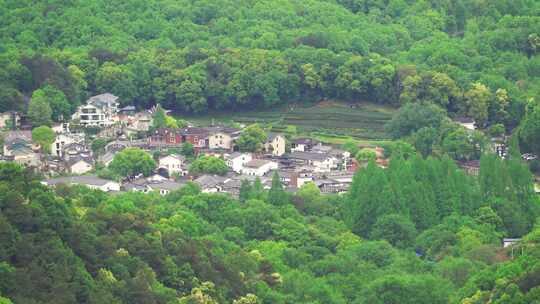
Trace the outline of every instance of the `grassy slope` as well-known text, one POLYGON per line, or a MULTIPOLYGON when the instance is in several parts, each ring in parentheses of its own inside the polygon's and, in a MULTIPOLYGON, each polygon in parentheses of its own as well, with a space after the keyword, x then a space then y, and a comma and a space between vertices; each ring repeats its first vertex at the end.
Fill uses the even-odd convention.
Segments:
POLYGON ((361 143, 367 143, 374 141, 385 140, 389 138, 384 129, 385 123, 390 119, 396 109, 368 103, 355 104, 353 109, 348 104, 336 102, 323 102, 313 106, 290 106, 271 110, 224 112, 211 113, 203 115, 180 115, 176 117, 188 120, 197 125, 207 125, 213 123, 227 123, 232 121, 243 124, 259 123, 270 127, 273 131, 289 133, 294 136, 300 136, 309 135, 323 141, 339 144, 348 139, 354 139, 361 143))

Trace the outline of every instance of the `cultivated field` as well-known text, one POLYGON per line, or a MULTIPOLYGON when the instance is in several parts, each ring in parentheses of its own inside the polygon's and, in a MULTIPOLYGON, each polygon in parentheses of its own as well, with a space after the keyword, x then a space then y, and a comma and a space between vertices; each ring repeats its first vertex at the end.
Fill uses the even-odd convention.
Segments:
POLYGON ((177 116, 199 125, 207 125, 213 123, 235 123, 246 124, 259 123, 268 127, 273 131, 289 133, 294 136, 309 135, 322 140, 337 143, 342 142, 351 138, 361 141, 384 140, 389 137, 384 130, 384 126, 390 119, 395 109, 369 103, 356 104, 352 106, 344 103, 332 102, 325 102, 310 106, 293 106, 272 110, 226 112, 212 113, 201 116, 187 115, 177 116))

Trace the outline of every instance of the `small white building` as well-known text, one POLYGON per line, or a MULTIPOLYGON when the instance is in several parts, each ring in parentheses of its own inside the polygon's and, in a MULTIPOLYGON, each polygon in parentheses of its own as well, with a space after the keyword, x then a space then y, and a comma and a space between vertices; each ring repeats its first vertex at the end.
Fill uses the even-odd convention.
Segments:
POLYGON ((278 163, 272 161, 266 160, 257 159, 253 159, 245 164, 243 170, 242 168, 242 173, 246 175, 255 176, 263 176, 269 172, 273 170, 277 170, 278 168, 278 163))
POLYGON ((503 248, 506 248, 514 245, 520 242, 522 240, 519 238, 504 238, 503 241, 503 248))
POLYGON ((82 105, 78 107, 76 112, 72 116, 73 120, 79 119, 81 126, 104 127, 109 126, 113 124, 117 118, 118 108, 119 104, 118 97, 109 93, 94 96, 87 100, 85 105, 82 105))
POLYGON ((163 168, 167 170, 169 174, 173 174, 177 173, 181 175, 182 176, 184 175, 183 164, 185 161, 185 157, 181 155, 173 154, 171 154, 160 158, 158 167, 163 168))
POLYGON ((329 172, 336 169, 338 166, 338 159, 331 155, 325 153, 311 152, 294 152, 289 154, 289 158, 294 161, 299 165, 309 168, 315 172, 329 172))
POLYGON ((249 153, 243 153, 235 152, 233 153, 225 156, 226 162, 227 160, 227 164, 234 172, 238 173, 241 173, 245 165, 253 159, 251 154, 249 153))
POLYGON ((78 176, 62 177, 45 180, 40 183, 45 184, 43 185, 54 187, 59 184, 74 185, 80 185, 87 186, 88 188, 101 190, 105 192, 116 191, 120 191, 120 183, 110 180, 103 179, 96 176, 87 175, 89 176, 78 176))
POLYGON ((306 152, 311 151, 314 146, 320 145, 320 142, 311 138, 299 138, 295 140, 294 140, 291 145, 291 152, 306 152))
POLYGON ((458 117, 460 118, 456 118, 455 121, 457 123, 463 127, 469 130, 476 130, 476 125, 474 119, 467 117, 458 117))
POLYGON ((75 134, 65 133, 61 133, 56 135, 55 141, 51 144, 51 155, 54 156, 62 158, 64 155, 64 148, 67 146, 75 143, 80 144, 84 144, 84 134, 75 134))
POLYGON ((286 139, 283 135, 279 134, 271 133, 268 136, 267 140, 264 145, 266 152, 270 153, 274 156, 281 156, 285 154, 286 152, 286 139))
POLYGON ((73 158, 68 161, 68 166, 67 166, 70 173, 75 174, 84 174, 90 172, 93 168, 93 162, 91 158, 77 157, 73 158))

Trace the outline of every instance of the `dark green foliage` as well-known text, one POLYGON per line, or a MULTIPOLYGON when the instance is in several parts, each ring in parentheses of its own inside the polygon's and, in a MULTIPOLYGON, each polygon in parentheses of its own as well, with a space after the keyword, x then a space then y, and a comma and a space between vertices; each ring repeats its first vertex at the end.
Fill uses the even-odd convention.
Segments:
POLYGON ((430 103, 409 103, 401 108, 387 125, 388 132, 395 138, 398 138, 406 136, 425 127, 430 127, 436 129, 438 129, 442 122, 445 116, 444 111, 439 107, 430 103))
POLYGON ((374 226, 371 236, 372 239, 384 239, 394 246, 400 248, 405 248, 412 245, 416 236, 416 229, 414 225, 407 217, 396 214, 383 215, 378 219, 374 226))

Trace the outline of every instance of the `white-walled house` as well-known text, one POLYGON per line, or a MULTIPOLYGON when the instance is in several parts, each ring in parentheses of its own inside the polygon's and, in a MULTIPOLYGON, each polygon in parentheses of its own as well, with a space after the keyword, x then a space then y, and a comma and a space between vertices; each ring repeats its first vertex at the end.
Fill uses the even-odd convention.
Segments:
POLYGON ((120 191, 120 183, 110 180, 103 179, 96 176, 89 176, 76 176, 62 177, 45 180, 40 183, 44 184, 44 185, 53 187, 59 184, 74 185, 80 185, 87 186, 88 188, 101 190, 105 192, 116 191, 120 191))
POLYGON ((241 173, 245 165, 253 159, 251 154, 249 153, 245 153, 235 152, 233 153, 225 156, 226 161, 228 166, 235 172, 237 173, 241 173))
POLYGON ((68 168, 70 173, 75 174, 80 174, 78 175, 84 174, 90 172, 93 168, 93 162, 91 158, 79 157, 74 157, 76 158, 72 158, 67 162, 67 166, 68 168))
POLYGON ((286 152, 286 139, 283 135, 279 134, 271 133, 268 136, 267 140, 264 145, 266 152, 270 153, 274 156, 281 156, 285 154, 286 152))
POLYGON ((52 156, 61 157, 63 157, 64 149, 67 146, 74 143, 80 143, 80 144, 84 143, 84 134, 77 134, 61 133, 56 135, 55 141, 51 144, 51 150, 50 148, 51 154, 52 156))
POLYGON ((255 176, 263 176, 269 172, 273 170, 277 170, 278 168, 278 163, 272 161, 266 160, 257 159, 253 159, 245 164, 243 170, 242 168, 242 173, 246 175, 255 176))
POLYGON ((291 145, 291 152, 306 152, 311 151, 314 146, 320 145, 320 142, 311 138, 299 138, 295 140, 294 140, 291 145))
POLYGON ((158 167, 161 168, 167 169, 168 173, 171 174, 178 173, 182 176, 184 171, 183 168, 183 164, 185 160, 184 156, 179 155, 175 154, 171 154, 160 158, 158 167))
POLYGON ((118 110, 119 103, 118 102, 118 97, 109 93, 94 96, 87 100, 85 105, 82 105, 78 107, 76 112, 72 115, 72 119, 78 119, 82 126, 104 127, 114 124, 118 110))
POLYGON ((287 156, 292 160, 303 166, 310 167, 315 172, 328 172, 334 170, 338 167, 338 159, 331 155, 325 153, 309 152, 293 152, 287 156))
POLYGON ((208 129, 210 133, 208 137, 208 149, 217 149, 232 150, 234 146, 234 142, 239 136, 241 131, 238 129, 232 128, 212 127, 208 129))

